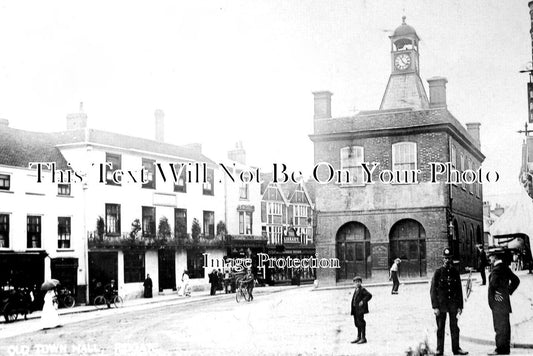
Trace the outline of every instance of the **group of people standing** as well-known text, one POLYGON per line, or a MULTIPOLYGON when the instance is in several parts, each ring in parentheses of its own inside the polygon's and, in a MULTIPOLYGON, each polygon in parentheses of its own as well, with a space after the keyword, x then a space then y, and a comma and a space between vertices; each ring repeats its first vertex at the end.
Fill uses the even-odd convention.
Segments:
POLYGON ((209 282, 211 286, 210 291, 210 295, 215 295, 217 290, 223 290, 225 284, 225 288, 227 294, 228 292, 228 284, 225 280, 229 280, 229 272, 226 272, 227 276, 223 275, 220 269, 216 270, 217 269, 213 269, 211 273, 210 272, 208 276, 209 278, 209 282))
MULTIPOLYGON (((431 284, 431 302, 436 317, 437 327, 437 346, 436 355, 443 355, 446 316, 449 315, 453 355, 465 355, 469 353, 459 347, 459 328, 457 324, 457 317, 463 311, 463 297, 461 281, 459 271, 452 264, 452 253, 447 247, 443 253, 443 266, 435 271, 431 284)), ((492 312, 496 349, 488 355, 506 355, 510 353, 510 339, 511 333, 509 317, 511 311, 510 297, 521 282, 504 261, 504 248, 498 248, 488 252, 490 262, 493 267, 489 276, 488 293, 488 303, 492 312)), ((479 265, 483 284, 487 283, 484 271, 487 261, 479 265)))
POLYGON ((253 289, 253 284, 256 281, 249 267, 244 273, 237 273, 237 271, 231 270, 225 270, 223 274, 220 269, 213 269, 211 273, 208 274, 209 282, 211 286, 210 291, 210 295, 215 295, 217 291, 224 290, 226 294, 231 293, 235 293, 239 284, 242 283, 251 284, 252 288, 247 288, 250 294, 253 289))
MULTIPOLYGON (((492 312, 496 349, 488 355, 506 355, 510 353, 510 340, 511 332, 509 315, 512 311, 510 301, 510 297, 520 284, 520 280, 509 268, 509 261, 505 261, 505 250, 501 248, 492 249, 489 253, 487 258, 484 249, 480 248, 478 266, 482 279, 482 285, 486 284, 485 269, 488 265, 489 259, 493 269, 489 276, 488 291, 488 303, 492 312)), ((444 351, 445 323, 448 316, 451 337, 452 351, 454 355, 468 355, 467 351, 462 350, 459 343, 460 330, 458 326, 457 318, 462 312, 464 303, 461 279, 459 271, 452 265, 453 256, 450 248, 445 248, 443 252, 443 265, 435 271, 431 281, 430 294, 431 303, 436 320, 437 328, 437 341, 436 356, 443 355, 444 351)), ((362 287, 362 277, 354 277, 355 289, 351 303, 351 311, 358 334, 356 339, 352 343, 359 344, 366 343, 366 323, 363 316, 368 313, 368 303, 373 296, 367 289, 362 287)), ((392 294, 398 294, 399 281, 398 274, 401 260, 397 258, 390 269, 389 280, 393 280, 392 294)))

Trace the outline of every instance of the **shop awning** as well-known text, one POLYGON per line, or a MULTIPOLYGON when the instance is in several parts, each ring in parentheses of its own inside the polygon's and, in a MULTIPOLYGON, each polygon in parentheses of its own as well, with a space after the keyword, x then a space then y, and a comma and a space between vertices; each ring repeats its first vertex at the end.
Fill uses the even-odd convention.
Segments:
POLYGON ((520 189, 520 193, 515 203, 508 208, 490 227, 490 234, 497 240, 506 239, 509 244, 513 238, 518 239, 518 238, 529 239, 528 244, 531 251, 533 238, 533 201, 524 189, 520 189))

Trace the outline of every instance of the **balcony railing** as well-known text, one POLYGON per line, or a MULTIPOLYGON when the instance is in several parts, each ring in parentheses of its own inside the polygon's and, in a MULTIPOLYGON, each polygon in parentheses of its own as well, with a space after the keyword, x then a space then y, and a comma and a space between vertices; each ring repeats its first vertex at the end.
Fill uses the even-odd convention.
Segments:
POLYGON ((201 235, 194 240, 189 234, 178 237, 171 236, 167 238, 163 238, 156 236, 152 237, 136 235, 133 239, 129 233, 113 234, 104 234, 100 237, 95 231, 87 233, 88 243, 89 249, 122 249, 127 248, 150 249, 173 248, 217 247, 222 248, 227 246, 229 240, 225 236, 205 237, 201 235))

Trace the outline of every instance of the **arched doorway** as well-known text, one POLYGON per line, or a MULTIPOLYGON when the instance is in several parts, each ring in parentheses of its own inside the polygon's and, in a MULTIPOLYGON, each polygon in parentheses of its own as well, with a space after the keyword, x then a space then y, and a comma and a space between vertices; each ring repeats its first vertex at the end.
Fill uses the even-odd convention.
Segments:
POLYGON ((426 275, 426 236, 425 231, 422 225, 416 221, 411 219, 405 219, 399 221, 393 225, 389 235, 390 265, 395 258, 399 258, 403 261, 400 265, 400 275, 404 277, 418 277, 426 275))
POLYGON ((340 269, 337 270, 337 280, 350 279, 357 275, 367 278, 371 276, 371 261, 370 234, 365 225, 357 222, 349 222, 340 227, 336 235, 336 247, 337 257, 340 262, 340 269))

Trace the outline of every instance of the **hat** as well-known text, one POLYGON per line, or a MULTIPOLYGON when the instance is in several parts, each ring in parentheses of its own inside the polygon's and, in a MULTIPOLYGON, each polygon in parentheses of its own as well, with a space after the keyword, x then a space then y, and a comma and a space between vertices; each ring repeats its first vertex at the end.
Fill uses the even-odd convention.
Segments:
POLYGON ((445 248, 443 251, 443 257, 448 258, 452 258, 453 255, 450 249, 449 248, 445 248))
POLYGON ((500 256, 505 254, 505 249, 502 247, 490 247, 488 251, 487 256, 500 256))
POLYGON ((401 259, 400 258, 396 258, 394 261, 394 262, 399 263, 401 262, 401 259))
POLYGON ((355 276, 353 279, 354 283, 355 281, 359 281, 362 282, 362 277, 358 276, 355 276))

